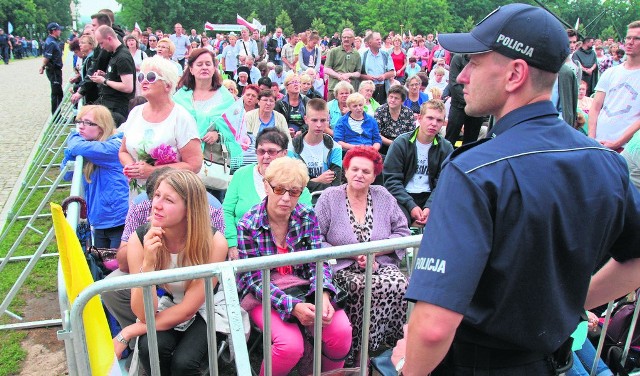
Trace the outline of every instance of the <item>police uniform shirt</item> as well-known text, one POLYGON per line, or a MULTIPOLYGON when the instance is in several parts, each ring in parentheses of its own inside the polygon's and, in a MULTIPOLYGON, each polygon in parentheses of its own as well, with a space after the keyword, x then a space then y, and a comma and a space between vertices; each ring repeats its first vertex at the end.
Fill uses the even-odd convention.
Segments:
MULTIPOLYGON (((135 76, 136 73, 135 65, 132 55, 122 43, 114 52, 109 62, 106 74, 106 78, 110 81, 118 82, 122 82, 121 77, 123 75, 131 74, 135 76)), ((103 101, 103 104, 111 104, 115 103, 120 104, 128 104, 128 101, 134 97, 135 93, 135 77, 134 78, 134 90, 130 93, 125 93, 114 89, 108 86, 101 85, 101 97, 103 101)))
POLYGON ((57 38, 50 35, 45 40, 43 56, 49 60, 49 66, 60 70, 63 66, 62 57, 62 52, 57 38))
POLYGON ((413 301, 424 301, 465 315, 456 335, 458 342, 464 330, 488 339, 484 345, 495 348, 522 349, 550 353, 557 349, 575 329, 584 303, 591 274, 602 252, 609 252, 618 262, 640 256, 640 194, 630 183, 626 165, 619 155, 576 131, 560 120, 551 102, 545 101, 524 106, 507 114, 495 126, 492 139, 456 150, 443 168, 406 297, 413 301))

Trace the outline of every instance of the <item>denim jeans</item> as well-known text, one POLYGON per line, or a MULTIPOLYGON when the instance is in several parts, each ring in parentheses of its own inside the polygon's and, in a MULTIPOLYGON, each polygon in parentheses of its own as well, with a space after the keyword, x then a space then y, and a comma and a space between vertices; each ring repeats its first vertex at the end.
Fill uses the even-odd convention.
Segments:
POLYGON ((119 248, 122 234, 124 229, 124 225, 115 227, 103 229, 94 229, 93 234, 93 243, 95 247, 100 248, 119 248))
MULTIPOLYGON (((580 350, 575 351, 573 355, 574 360, 572 368, 566 373, 566 376, 589 376, 590 374, 594 359, 596 355, 596 350, 590 341, 587 339, 580 350)), ((597 365, 597 369, 596 376, 609 376, 613 374, 602 360, 599 358, 597 365)))

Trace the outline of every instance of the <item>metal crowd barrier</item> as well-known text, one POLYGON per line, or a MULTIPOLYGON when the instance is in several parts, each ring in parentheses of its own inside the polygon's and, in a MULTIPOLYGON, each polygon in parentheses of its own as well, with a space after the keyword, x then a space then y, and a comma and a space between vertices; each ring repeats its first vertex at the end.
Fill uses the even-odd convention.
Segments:
MULTIPOLYGON (((236 280, 236 274, 256 270, 263 270, 264 295, 269 296, 270 270, 279 266, 292 265, 315 262, 317 270, 321 270, 323 261, 363 254, 367 254, 366 283, 364 309, 363 338, 360 376, 368 375, 367 358, 371 301, 372 267, 375 253, 419 246, 422 236, 416 235, 407 237, 327 248, 311 251, 269 256, 211 264, 125 276, 96 282, 81 292, 74 302, 69 314, 63 309, 64 329, 59 332, 59 338, 64 339, 67 350, 67 358, 70 375, 91 375, 84 325, 82 317, 84 308, 91 298, 104 292, 137 287, 142 287, 153 376, 160 375, 155 319, 153 309, 152 285, 195 279, 205 279, 205 293, 207 312, 207 324, 209 371, 211 375, 218 375, 214 306, 212 277, 217 277, 224 291, 231 332, 230 337, 233 343, 235 363, 238 375, 251 375, 249 356, 245 339, 236 280), (73 354, 68 353, 71 348, 73 354)), ((265 371, 267 375, 271 375, 270 301, 266 298, 263 302, 265 315, 263 337, 265 371)), ((314 358, 313 375, 320 375, 321 365, 321 333, 322 327, 321 310, 317 310, 314 328, 314 358)), ((317 273, 316 287, 317 291, 322 291, 323 273, 317 273)), ((315 294, 315 305, 322 305, 322 294, 315 294)))
MULTIPOLYGON (((61 318, 62 330, 58 331, 58 339, 63 340, 65 345, 65 351, 69 373, 70 376, 78 375, 76 364, 75 353, 72 340, 63 334, 71 329, 69 300, 67 294, 61 263, 59 260, 58 265, 58 298, 61 314, 61 318)), ((70 192, 70 196, 79 196, 84 197, 83 174, 83 166, 84 162, 82 156, 77 156, 75 162, 68 162, 73 164, 73 175, 70 192)), ((80 203, 73 202, 68 205, 67 209, 66 218, 71 228, 76 229, 80 218, 80 203)))

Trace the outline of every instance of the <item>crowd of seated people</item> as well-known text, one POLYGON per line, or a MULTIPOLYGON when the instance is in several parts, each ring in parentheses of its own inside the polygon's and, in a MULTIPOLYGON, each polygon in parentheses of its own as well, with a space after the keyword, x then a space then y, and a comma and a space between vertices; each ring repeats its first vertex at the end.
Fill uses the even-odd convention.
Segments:
MULTIPOLYGON (((182 64, 175 57, 176 47, 171 35, 150 34, 126 36, 131 56, 141 56, 135 77, 139 95, 125 122, 118 129, 107 109, 100 105, 81 107, 77 119, 77 131, 70 136, 65 162, 81 155, 85 158, 84 182, 96 247, 118 248, 118 269, 106 278, 196 265, 302 251, 409 236, 411 227, 424 227, 429 217, 430 198, 443 167, 455 147, 441 135, 448 119, 445 105, 450 55, 428 37, 404 41, 398 36, 388 38, 388 51, 398 72, 387 87, 376 79, 359 81, 366 45, 355 47, 348 33, 331 48, 314 32, 286 39, 280 31, 271 37, 252 39, 248 37, 192 35, 182 64), (222 143, 232 160, 229 187, 222 190, 206 187, 199 176, 209 147, 222 143), (356 70, 348 71, 346 56, 359 62, 356 70), (329 91, 328 72, 339 81, 329 91), (373 98, 382 91, 385 101, 381 104, 373 98), (332 62, 325 72, 324 59, 332 62)), ((271 304, 273 375, 288 375, 304 355, 305 344, 315 318, 315 279, 323 276, 322 307, 322 370, 326 371, 357 363, 362 351, 366 255, 326 262, 319 271, 314 264, 280 267, 272 270, 271 304), (346 299, 338 304, 337 293, 346 293, 346 299)), ((187 374, 205 369, 207 349, 203 281, 194 280, 158 286, 158 299, 154 300, 162 374, 187 374)), ((403 298, 409 280, 400 268, 405 249, 374 254, 368 352, 393 346, 402 336, 408 305, 403 298)), ((123 329, 113 338, 118 357, 137 341, 142 367, 151 374, 141 288, 102 293, 102 300, 123 329)), ((246 335, 252 325, 263 328, 261 271, 237 275, 246 335)), ((586 114, 589 100, 579 98, 586 114)), ((215 326, 217 331, 228 333, 229 328, 215 326)))

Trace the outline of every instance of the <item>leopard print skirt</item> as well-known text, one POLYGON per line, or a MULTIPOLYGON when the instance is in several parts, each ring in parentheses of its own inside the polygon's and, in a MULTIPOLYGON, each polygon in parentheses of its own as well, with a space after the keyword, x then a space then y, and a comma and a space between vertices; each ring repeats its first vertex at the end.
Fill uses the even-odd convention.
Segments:
MULTIPOLYGON (((407 303, 403 298, 407 289, 408 281, 405 275, 395 265, 388 265, 380 267, 372 276, 372 290, 369 347, 370 351, 376 351, 382 346, 395 346, 397 340, 403 338, 403 326, 406 321, 407 303)), ((352 353, 357 355, 361 350, 364 305, 365 271, 354 264, 335 273, 333 282, 348 293, 344 310, 350 320, 352 327, 352 353)))

